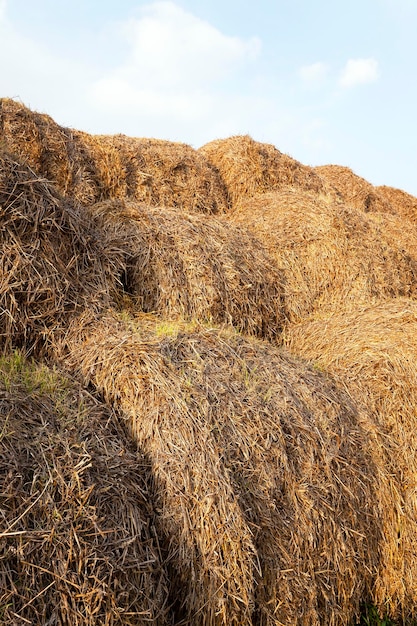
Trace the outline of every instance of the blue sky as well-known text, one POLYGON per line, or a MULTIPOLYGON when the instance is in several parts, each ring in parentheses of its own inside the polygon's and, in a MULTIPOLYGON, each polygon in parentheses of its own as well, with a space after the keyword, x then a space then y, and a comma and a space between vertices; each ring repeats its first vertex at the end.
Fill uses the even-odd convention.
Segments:
POLYGON ((286 0, 246 2, 242 0, 184 0, 149 2, 133 0, 0 0, 0 96, 14 97, 36 110, 50 114, 58 123, 94 133, 122 133, 142 137, 155 137, 188 143, 197 148, 211 139, 249 133, 256 140, 268 142, 305 164, 316 165, 331 163, 346 165, 375 185, 387 184, 417 195, 417 128, 416 124, 417 86, 415 66, 417 59, 417 0, 286 0))

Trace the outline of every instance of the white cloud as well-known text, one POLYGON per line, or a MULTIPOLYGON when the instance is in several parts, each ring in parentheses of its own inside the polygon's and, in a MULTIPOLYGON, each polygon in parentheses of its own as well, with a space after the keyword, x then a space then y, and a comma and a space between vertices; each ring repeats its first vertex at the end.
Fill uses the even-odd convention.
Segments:
MULTIPOLYGON (((248 67, 260 54, 260 41, 256 38, 245 39, 226 35, 207 22, 186 11, 169 1, 160 1, 144 6, 137 18, 132 18, 121 27, 129 45, 128 53, 124 62, 95 81, 89 90, 90 104, 105 111, 110 115, 121 114, 137 119, 141 118, 144 126, 148 120, 152 126, 156 122, 161 125, 169 118, 172 128, 177 124, 195 123, 204 124, 217 113, 221 115, 218 109, 219 103, 227 99, 229 81, 236 78, 242 70, 246 72, 248 67)), ((234 114, 238 117, 241 112, 236 110, 234 114)))
POLYGON ((312 64, 304 66, 299 69, 299 75, 304 82, 308 84, 313 85, 321 84, 327 76, 328 70, 328 65, 322 62, 317 62, 312 64))
POLYGON ((339 85, 345 88, 353 87, 358 85, 371 83, 376 81, 379 77, 379 66, 377 60, 373 58, 368 58, 366 59, 349 59, 346 64, 341 74, 339 81, 339 85))
POLYGON ((132 19, 125 24, 124 29, 131 47, 130 54, 124 65, 117 70, 117 74, 131 81, 137 81, 142 84, 168 87, 173 84, 177 88, 183 85, 203 85, 210 81, 218 81, 234 70, 243 62, 256 58, 260 51, 260 42, 256 37, 246 40, 225 35, 207 22, 182 9, 170 1, 162 1, 147 5, 142 9, 140 18, 132 19))

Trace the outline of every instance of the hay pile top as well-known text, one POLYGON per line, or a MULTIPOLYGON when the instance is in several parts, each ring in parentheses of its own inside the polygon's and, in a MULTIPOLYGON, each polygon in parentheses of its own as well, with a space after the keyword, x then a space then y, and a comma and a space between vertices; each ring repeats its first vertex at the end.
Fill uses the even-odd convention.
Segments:
POLYGON ((212 141, 198 150, 218 169, 225 183, 230 200, 231 207, 235 207, 242 199, 249 198, 256 194, 280 189, 290 186, 313 191, 317 193, 326 193, 326 184, 313 169, 300 163, 287 155, 282 153, 272 145, 255 141, 247 135, 212 141))
POLYGON ((393 213, 395 210, 387 198, 383 194, 379 193, 378 189, 361 177, 355 174, 350 168, 337 165, 326 165, 313 168, 315 172, 328 182, 330 194, 334 199, 353 207, 361 210, 373 212, 393 213))
POLYGON ((48 115, 37 113, 12 100, 2 98, 0 102, 0 134, 3 146, 39 174, 53 182, 61 193, 85 204, 107 199, 126 197, 146 202, 152 206, 163 205, 172 206, 191 212, 220 213, 227 210, 227 197, 224 184, 211 164, 189 145, 154 139, 131 138, 123 135, 107 136, 92 135, 60 126, 48 115))

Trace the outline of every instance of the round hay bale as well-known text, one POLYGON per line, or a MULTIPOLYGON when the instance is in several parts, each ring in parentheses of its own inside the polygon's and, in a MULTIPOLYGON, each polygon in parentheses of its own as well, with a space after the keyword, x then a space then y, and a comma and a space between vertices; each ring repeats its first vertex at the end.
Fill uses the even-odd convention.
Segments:
POLYGON ((417 373, 415 365, 417 357, 417 302, 400 298, 378 304, 340 310, 328 316, 320 315, 297 325, 289 326, 285 333, 286 344, 293 353, 308 359, 338 378, 341 382, 359 402, 363 403, 380 431, 379 442, 373 451, 381 457, 380 465, 392 483, 392 502, 387 502, 386 507, 391 506, 395 515, 395 537, 387 533, 388 542, 385 560, 392 564, 381 571, 375 587, 375 596, 381 603, 384 597, 388 597, 392 616, 403 617, 404 623, 408 623, 407 618, 415 617, 417 610, 417 571, 415 566, 417 549, 417 373))
POLYGON ((91 163, 87 162, 73 130, 58 125, 50 116, 32 111, 20 103, 3 97, 0 101, 0 134, 3 148, 17 159, 31 167, 36 173, 52 182, 61 194, 72 197, 79 201, 86 203, 95 201, 101 195, 96 182, 94 178, 94 168, 91 172, 91 163))
POLYGON ((153 139, 132 138, 122 135, 109 136, 93 135, 59 126, 47 115, 37 113, 10 99, 0 99, 0 135, 5 148, 19 159, 24 161, 40 175, 53 182, 63 195, 69 196, 86 205, 106 199, 129 197, 156 206, 166 205, 192 212, 221 213, 227 211, 227 194, 224 184, 216 170, 202 154, 185 144, 153 139))
POLYGON ((417 198, 414 196, 402 190, 387 186, 376 187, 376 191, 388 201, 397 214, 415 224, 417 223, 417 198))
POLYGON ((348 205, 366 212, 373 212, 394 213, 396 212, 389 201, 384 195, 379 193, 378 189, 363 178, 357 175, 348 167, 337 165, 326 165, 322 166, 317 166, 313 168, 318 175, 328 182, 330 196, 334 199, 348 205))
POLYGON ((317 193, 326 193, 326 185, 313 168, 303 165, 289 156, 282 153, 272 145, 258 142, 247 136, 234 136, 227 139, 215 140, 198 149, 218 170, 226 185, 232 208, 244 198, 248 198, 260 193, 281 189, 290 186, 313 191, 317 193))
POLYGON ((169 318, 196 319, 204 322, 219 324, 229 323, 244 333, 275 339, 284 323, 282 274, 276 267, 273 259, 255 236, 246 229, 221 221, 215 217, 180 213, 174 209, 162 209, 131 202, 114 200, 95 205, 88 209, 98 227, 112 237, 116 245, 126 250, 125 290, 133 296, 135 310, 154 312, 169 318))
POLYGON ((0 153, 0 349, 8 350, 14 346, 27 349, 41 349, 51 334, 65 328, 71 315, 79 315, 84 308, 96 311, 109 306, 122 269, 120 254, 106 241, 103 233, 99 235, 91 226, 76 206, 62 199, 48 181, 41 179, 29 168, 21 164, 5 153, 0 153))
POLYGON ((404 229, 404 222, 398 216, 374 213, 368 214, 348 206, 336 204, 315 194, 299 190, 288 189, 278 192, 260 195, 241 203, 228 219, 235 224, 243 225, 252 230, 274 256, 278 267, 284 274, 284 289, 285 309, 290 322, 299 321, 315 310, 331 307, 337 308, 347 301, 355 302, 402 296, 415 297, 417 293, 417 233, 412 229, 404 229))
POLYGON ((227 332, 165 322, 144 315, 130 320, 107 316, 91 323, 90 333, 83 322, 79 333, 75 324, 69 334, 67 366, 83 375, 85 384, 92 383, 109 403, 123 412, 132 435, 153 465, 158 515, 157 528, 171 567, 176 624, 295 624, 304 626, 345 625, 358 615, 360 602, 371 597, 375 571, 379 568, 382 549, 385 511, 380 504, 387 486, 381 482, 369 450, 374 434, 365 414, 360 416, 348 395, 326 378, 268 344, 227 332))
POLYGON ((169 624, 168 587, 157 542, 151 532, 152 509, 149 505, 150 471, 149 461, 134 448, 110 412, 65 376, 44 366, 27 363, 18 353, 0 360, 0 411, 2 419, 0 446, 1 516, 0 545, 0 591, 1 623, 6 624, 59 624, 63 626, 130 625, 169 624))
MULTIPOLYGON (((123 135, 97 136, 91 140, 104 150, 118 151, 125 178, 126 196, 153 206, 164 206, 173 207, 189 212, 222 213, 227 210, 227 194, 223 181, 209 161, 200 153, 187 144, 148 138, 133 138, 123 135)), ((91 157, 98 161, 94 148, 91 157)))

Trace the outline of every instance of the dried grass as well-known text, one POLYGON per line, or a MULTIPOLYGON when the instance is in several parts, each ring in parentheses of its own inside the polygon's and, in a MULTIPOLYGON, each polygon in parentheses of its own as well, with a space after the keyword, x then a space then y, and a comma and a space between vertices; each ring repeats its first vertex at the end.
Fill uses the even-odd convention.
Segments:
POLYGON ((26 363, 18 354, 0 360, 0 482, 0 623, 13 625, 58 624, 62 626, 72 626, 169 624, 168 587, 157 542, 152 535, 151 521, 153 513, 148 499, 150 467, 145 457, 135 450, 108 410, 64 376, 45 367, 26 363))
POLYGON ((77 207, 61 198, 50 183, 38 177, 30 168, 19 163, 6 153, 0 153, 0 350, 8 350, 14 347, 21 347, 27 350, 41 349, 51 332, 66 326, 71 315, 79 315, 81 311, 87 308, 98 311, 109 306, 122 268, 122 257, 116 249, 112 249, 104 234, 97 234, 77 207))
POLYGON ((335 204, 312 193, 289 189, 278 192, 260 195, 240 203, 239 207, 228 217, 231 222, 250 228, 275 257, 278 268, 284 273, 285 308, 290 322, 300 321, 315 310, 332 307, 337 308, 347 301, 355 302, 372 301, 399 296, 417 297, 417 232, 412 228, 404 228, 404 221, 397 216, 377 213, 367 214, 360 210, 340 204, 335 204))
POLYGON ((393 617, 403 614, 406 624, 411 616, 416 617, 417 597, 417 573, 416 568, 417 540, 417 372, 415 367, 417 356, 417 302, 401 298, 373 305, 344 309, 331 315, 318 315, 298 325, 290 326, 286 332, 286 343, 292 352, 315 362, 318 366, 334 374, 365 407, 381 432, 379 446, 373 451, 381 457, 380 463, 392 484, 392 499, 385 505, 395 510, 396 536, 386 535, 392 541, 387 546, 386 561, 390 564, 381 572, 375 588, 375 600, 381 604, 386 597, 393 617))
POLYGON ((212 216, 195 215, 180 213, 174 209, 163 209, 121 200, 114 200, 88 207, 89 212, 100 229, 113 239, 115 245, 126 250, 125 290, 132 295, 135 309, 147 312, 156 312, 169 318, 180 318, 218 324, 231 324, 243 332, 273 339, 278 335, 284 322, 282 276, 276 268, 273 259, 254 236, 246 230, 221 221, 212 216))
POLYGON ((414 196, 402 190, 387 186, 378 186, 376 188, 377 192, 387 200, 393 208, 397 214, 415 224, 417 223, 417 198, 414 196))
POLYGON ((75 132, 71 129, 59 126, 49 115, 34 112, 18 102, 3 97, 0 101, 0 137, 2 149, 13 155, 15 159, 27 165, 40 176, 52 182, 60 193, 87 203, 95 200, 99 190, 86 163, 81 147, 77 141, 75 132))
MULTIPOLYGON (((124 135, 89 137, 94 146, 91 150, 92 159, 100 166, 101 161, 97 152, 109 150, 119 156, 123 169, 123 183, 126 188, 125 196, 154 206, 167 206, 190 212, 199 212, 213 214, 226 212, 227 208, 227 193, 222 180, 213 167, 203 155, 186 144, 153 139, 132 138, 124 135)), ((103 170, 108 169, 105 163, 103 170)), ((117 196, 122 196, 120 191, 117 196)), ((109 194, 109 198, 115 197, 109 194)))
POLYGON ((211 164, 197 151, 185 144, 153 139, 130 138, 123 135, 109 136, 96 136, 59 126, 50 116, 34 112, 19 103, 9 99, 0 99, 0 137, 4 147, 26 163, 40 175, 52 181, 61 193, 87 205, 104 199, 129 197, 155 206, 166 205, 193 212, 220 213, 227 210, 227 195, 223 182, 211 164))
POLYGON ((154 473, 159 536, 164 537, 174 595, 177 599, 176 620, 184 624, 225 625, 346 625, 359 611, 359 603, 370 596, 384 541, 380 502, 387 486, 379 483, 369 449, 374 434, 365 416, 358 413, 348 396, 328 379, 269 345, 228 332, 164 322, 146 315, 130 321, 113 316, 92 322, 89 333, 83 321, 80 333, 76 326, 68 330, 66 365, 82 374, 86 383, 92 383, 108 403, 121 409, 134 439, 151 460, 154 473))
POLYGON ((379 189, 375 187, 363 178, 357 175, 348 167, 336 165, 325 165, 312 168, 318 175, 328 182, 330 195, 334 200, 339 201, 349 206, 368 212, 395 213, 395 209, 391 206, 389 199, 379 192, 379 189))
POLYGON ((257 194, 281 189, 289 186, 321 193, 325 193, 327 189, 325 183, 313 168, 303 165, 287 155, 282 153, 272 145, 255 141, 249 136, 234 136, 227 139, 214 140, 198 150, 216 167, 225 183, 229 195, 231 206, 235 207, 242 199, 251 197, 257 194))

